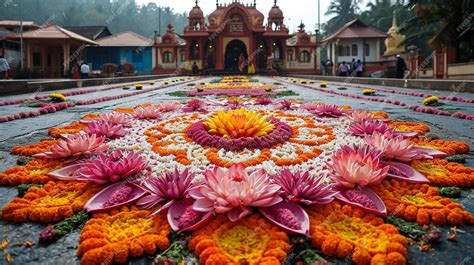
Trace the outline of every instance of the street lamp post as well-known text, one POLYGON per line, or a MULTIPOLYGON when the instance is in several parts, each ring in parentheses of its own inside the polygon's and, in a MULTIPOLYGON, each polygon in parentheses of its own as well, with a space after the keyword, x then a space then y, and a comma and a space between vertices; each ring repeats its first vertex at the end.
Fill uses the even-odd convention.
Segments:
MULTIPOLYGON (((21 17, 20 19, 20 68, 23 69, 24 67, 24 53, 23 48, 24 50, 23 35, 23 21, 21 17)), ((21 8, 20 9, 21 11, 21 8)))
POLYGON ((18 11, 20 23, 20 68, 23 69, 24 67, 24 52, 23 31, 23 27, 22 10, 21 1, 19 1, 19 3, 12 6, 18 7, 18 11))
POLYGON ((318 30, 321 31, 320 14, 321 14, 320 9, 320 0, 318 0, 318 30))

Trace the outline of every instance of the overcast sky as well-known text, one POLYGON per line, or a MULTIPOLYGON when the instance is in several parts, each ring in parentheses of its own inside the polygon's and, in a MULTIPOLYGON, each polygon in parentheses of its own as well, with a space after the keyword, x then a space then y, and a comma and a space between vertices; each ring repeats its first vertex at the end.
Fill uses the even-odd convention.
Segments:
MULTIPOLYGON (((285 19, 285 23, 292 32, 296 30, 302 19, 306 26, 306 30, 314 32, 316 25, 318 22, 318 7, 317 0, 278 0, 278 5, 284 13, 285 19)), ((189 12, 195 4, 195 0, 137 0, 138 3, 145 4, 151 2, 155 2, 159 6, 169 6, 177 12, 189 12)), ((274 4, 274 0, 257 0, 257 9, 265 15, 265 21, 271 8, 274 4)), ((216 0, 199 0, 199 5, 202 9, 205 15, 208 15, 216 9, 216 0)), ((327 11, 330 1, 330 0, 320 0, 321 10, 321 24, 331 18, 323 15, 327 11)), ((364 10, 369 0, 363 0, 360 8, 364 10)), ((242 3, 253 3, 253 0, 241 0, 242 3)), ((233 0, 228 0, 226 1, 220 0, 219 3, 229 3, 233 0)))

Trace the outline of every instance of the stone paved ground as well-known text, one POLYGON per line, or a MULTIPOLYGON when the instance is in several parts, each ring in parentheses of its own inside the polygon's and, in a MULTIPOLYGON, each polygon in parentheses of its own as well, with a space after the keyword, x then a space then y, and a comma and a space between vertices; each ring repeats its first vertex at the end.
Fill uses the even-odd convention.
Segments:
MULTIPOLYGON (((0 172, 15 164, 15 157, 9 154, 11 147, 35 142, 47 136, 47 128, 63 125, 79 119, 85 114, 106 112, 118 107, 132 107, 139 104, 164 100, 182 100, 183 98, 171 97, 165 94, 179 89, 186 85, 182 85, 154 91, 135 96, 91 105, 79 106, 62 111, 33 118, 18 120, 0 124, 0 172)), ((474 147, 474 122, 448 117, 415 112, 402 107, 389 104, 372 102, 323 93, 304 88, 297 85, 287 85, 290 89, 300 94, 293 99, 317 101, 341 105, 350 105, 354 108, 374 110, 383 110, 389 113, 391 117, 398 120, 419 121, 429 124, 433 132, 438 134, 445 139, 464 141, 474 147)), ((465 226, 460 228, 464 231, 458 234, 458 243, 452 243, 445 240, 427 253, 422 253, 415 247, 409 247, 409 262, 416 264, 473 264, 474 228, 465 226)), ((11 264, 78 264, 79 260, 75 256, 79 235, 79 231, 75 231, 49 247, 37 244, 30 248, 24 247, 8 248, 13 257, 11 264)), ((16 225, 0 222, 0 241, 21 242, 28 241, 37 242, 38 234, 43 226, 35 224, 28 224, 16 225)), ((446 101, 444 108, 474 114, 474 104, 446 101)), ((0 187, 0 209, 17 195, 16 188, 0 187)), ((122 89, 75 96, 70 99, 80 100, 125 93, 122 89)), ((471 212, 474 212, 474 197, 469 190, 465 190, 462 197, 458 201, 471 212)), ((416 98, 386 93, 379 93, 388 98, 401 100, 411 104, 421 104, 422 98, 416 98)), ((24 111, 25 107, 13 106, 0 107, 0 116, 24 111)), ((0 101, 23 98, 28 95, 0 97, 0 101)), ((144 258, 139 260, 133 260, 132 264, 145 264, 150 263, 148 259, 144 258)), ((474 161, 471 153, 466 165, 474 168, 474 161)), ((474 94, 458 94, 457 96, 468 98, 473 98, 474 94)), ((264 82, 275 82, 275 79, 265 78, 259 78, 264 82)), ((349 89, 344 92, 361 93, 359 89, 349 89)), ((0 265, 5 263, 4 255, 0 252, 0 265)), ((445 95, 449 92, 434 92, 435 95, 445 95)), ((198 82, 211 81, 211 77, 198 82)), ((326 89, 337 89, 338 85, 326 89)), ((429 93, 425 89, 419 92, 429 93)))

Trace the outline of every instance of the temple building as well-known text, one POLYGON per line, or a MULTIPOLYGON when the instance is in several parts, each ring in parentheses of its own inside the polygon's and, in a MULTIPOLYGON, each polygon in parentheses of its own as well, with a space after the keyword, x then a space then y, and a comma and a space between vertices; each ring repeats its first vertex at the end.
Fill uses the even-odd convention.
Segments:
POLYGON ((168 30, 162 37, 158 37, 155 45, 156 53, 154 73, 172 73, 179 69, 190 70, 193 64, 212 73, 247 73, 248 68, 254 68, 257 73, 277 72, 292 73, 303 73, 314 74, 319 72, 318 65, 319 60, 317 54, 318 46, 316 37, 305 32, 304 23, 300 25, 298 33, 291 35, 284 22, 284 14, 277 4, 276 0, 266 19, 262 12, 257 9, 256 1, 252 4, 246 4, 234 0, 228 4, 223 4, 216 0, 216 8, 206 19, 196 0, 196 4, 189 13, 189 23, 185 28, 183 34, 179 35, 175 33, 172 25, 168 25, 168 30))

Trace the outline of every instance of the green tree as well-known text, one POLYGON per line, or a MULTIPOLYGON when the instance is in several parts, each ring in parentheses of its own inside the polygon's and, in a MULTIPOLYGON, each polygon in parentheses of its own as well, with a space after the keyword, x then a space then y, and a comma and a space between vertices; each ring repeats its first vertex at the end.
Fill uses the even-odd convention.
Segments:
POLYGON ((330 4, 328 9, 325 15, 335 15, 328 22, 323 25, 323 34, 328 35, 332 33, 341 27, 348 22, 354 19, 359 17, 358 15, 359 9, 358 5, 360 4, 361 0, 333 0, 330 4))
POLYGON ((408 0, 406 7, 410 9, 414 16, 407 21, 406 25, 402 28, 402 32, 407 32, 407 42, 414 39, 421 39, 427 42, 432 49, 440 49, 448 45, 458 50, 457 59, 461 61, 474 60, 474 50, 471 45, 472 33, 472 28, 474 25, 474 0, 459 0, 455 1, 449 0, 408 0))

